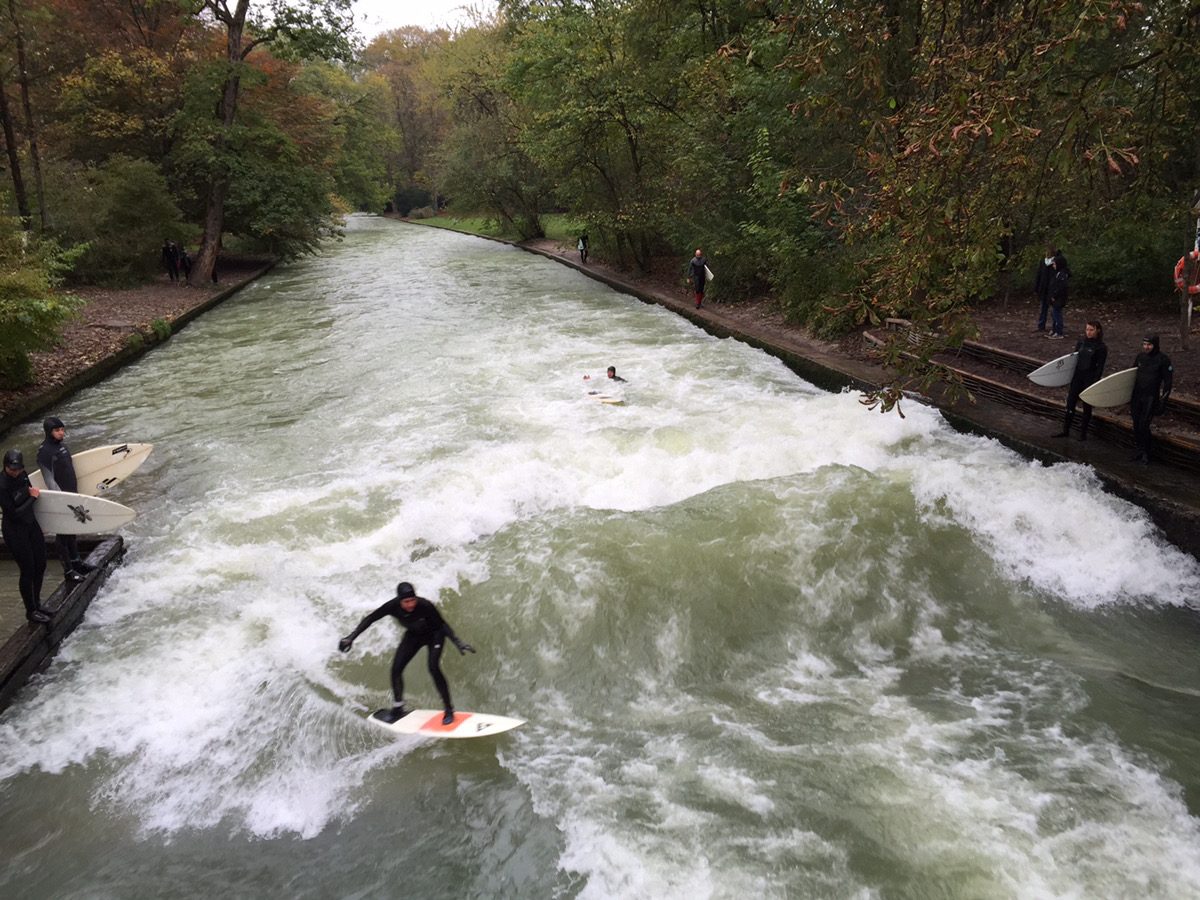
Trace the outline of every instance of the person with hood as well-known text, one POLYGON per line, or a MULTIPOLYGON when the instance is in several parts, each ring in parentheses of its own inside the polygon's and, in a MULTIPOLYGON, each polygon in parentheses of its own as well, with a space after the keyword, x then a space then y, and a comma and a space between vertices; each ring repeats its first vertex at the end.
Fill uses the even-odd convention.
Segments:
MULTIPOLYGON (((1064 438, 1069 435, 1080 393, 1102 377, 1107 355, 1107 348, 1103 340, 1103 328, 1097 320, 1086 322, 1085 329, 1085 338, 1077 343, 1075 351, 1078 356, 1075 370, 1071 380, 1066 401, 1066 414, 1062 431, 1054 436, 1064 438)), ((1082 441, 1086 439, 1094 408, 1084 401, 1080 431, 1077 440, 1082 441)))
POLYGON ((40 597, 46 564, 45 538, 34 514, 34 505, 41 491, 31 485, 26 473, 21 450, 9 449, 3 458, 3 470, 0 474, 0 533, 19 568, 19 589, 28 621, 43 624, 51 622, 51 612, 41 606, 40 597))
POLYGON ((1130 405, 1130 409, 1137 451, 1132 461, 1147 465, 1150 460, 1151 434, 1150 429, 1153 417, 1163 413, 1173 385, 1173 366, 1168 356, 1160 351, 1159 335, 1147 334, 1144 338, 1141 353, 1135 358, 1134 366, 1137 370, 1130 405))
POLYGON ((365 617, 351 633, 339 641, 338 647, 341 652, 349 652, 355 639, 375 622, 387 615, 393 616, 405 630, 395 654, 391 669, 394 704, 392 708, 378 710, 373 716, 390 725, 410 712, 403 704, 403 670, 423 646, 428 648, 428 669, 443 702, 444 709, 443 724, 449 725, 454 723, 454 711, 448 686, 440 667, 440 661, 444 640, 450 640, 462 654, 476 652, 474 648, 459 639, 432 602, 416 595, 413 586, 407 582, 400 582, 397 587, 396 596, 365 617))
POLYGON ((1071 272, 1065 257, 1060 251, 1056 253, 1053 262, 1053 271, 1049 291, 1049 296, 1051 323, 1051 331, 1047 338, 1055 340, 1064 338, 1064 325, 1063 310, 1067 302, 1069 281, 1071 272))
MULTIPOLYGON (((45 419, 43 424, 45 439, 38 451, 37 461, 48 490, 78 493, 78 484, 70 452, 64 441, 66 432, 65 426, 61 419, 52 416, 45 419)), ((63 567, 65 577, 68 582, 79 583, 85 580, 86 574, 96 568, 82 560, 75 535, 56 535, 55 546, 57 555, 63 567)))

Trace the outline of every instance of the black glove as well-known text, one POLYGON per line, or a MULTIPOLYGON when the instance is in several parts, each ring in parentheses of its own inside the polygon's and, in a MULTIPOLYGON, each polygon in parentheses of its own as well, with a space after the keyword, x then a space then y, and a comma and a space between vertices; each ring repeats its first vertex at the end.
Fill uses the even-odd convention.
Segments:
POLYGON ((1167 399, 1166 397, 1160 397, 1156 400, 1153 412, 1154 416, 1161 416, 1165 412, 1167 399))
POLYGON ((342 652, 346 652, 350 650, 353 644, 354 638, 350 636, 348 636, 341 639, 338 644, 338 649, 342 652))
POLYGON ((459 651, 461 655, 465 655, 465 652, 476 653, 475 648, 456 637, 453 642, 459 651))

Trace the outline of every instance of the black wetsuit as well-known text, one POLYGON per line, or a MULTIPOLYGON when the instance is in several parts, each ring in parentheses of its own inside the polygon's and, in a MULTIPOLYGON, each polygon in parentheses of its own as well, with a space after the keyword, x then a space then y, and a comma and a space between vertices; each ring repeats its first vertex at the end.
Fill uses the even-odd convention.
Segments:
POLYGON ((1151 422, 1153 417, 1162 413, 1173 384, 1173 367, 1169 357, 1158 349, 1158 343, 1156 338, 1152 343, 1154 350, 1138 354, 1134 363, 1137 373, 1130 403, 1130 409, 1138 457, 1148 461, 1151 442, 1151 422))
MULTIPOLYGON (((1076 368, 1071 380, 1066 401, 1066 418, 1064 428, 1064 434, 1069 431, 1079 400, 1080 393, 1100 379, 1103 373, 1107 357, 1107 346, 1098 338, 1086 338, 1077 342, 1076 351, 1078 358, 1076 368)), ((1086 438, 1093 412, 1093 407, 1084 401, 1082 415, 1080 440, 1086 438)))
POLYGON ((46 564, 45 539, 34 515, 35 498, 31 496, 29 479, 24 472, 14 478, 7 470, 0 469, 0 531, 19 568, 19 589, 28 617, 40 608, 40 597, 46 564))
MULTIPOLYGON (((78 493, 77 479, 70 452, 65 442, 54 439, 51 433, 52 429, 46 424, 46 439, 38 450, 37 461, 48 490, 78 493)), ((80 560, 76 535, 56 535, 55 542, 56 552, 65 572, 70 573, 80 560)))
POLYGON ((403 701, 403 670, 422 647, 428 647, 428 669, 446 710, 453 709, 447 682, 440 668, 440 662, 445 640, 457 641, 455 633, 431 601, 418 596, 416 606, 411 613, 402 609, 400 597, 393 597, 363 619, 348 637, 353 640, 378 620, 388 615, 395 617, 405 631, 395 654, 391 671, 394 699, 397 706, 403 701))

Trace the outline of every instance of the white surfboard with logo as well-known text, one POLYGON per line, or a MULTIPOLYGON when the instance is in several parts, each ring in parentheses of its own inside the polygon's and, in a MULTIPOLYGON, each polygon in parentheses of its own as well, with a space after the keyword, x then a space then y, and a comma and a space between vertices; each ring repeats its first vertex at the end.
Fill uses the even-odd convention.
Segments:
MULTIPOLYGON (((102 446, 72 455, 72 463, 76 476, 78 493, 90 496, 99 496, 132 474, 146 459, 153 448, 152 444, 125 443, 125 444, 102 446)), ((30 469, 28 473, 31 484, 41 490, 46 485, 41 470, 30 469)))
POLYGON ((395 734, 413 734, 436 738, 448 738, 455 739, 483 737, 508 731, 524 724, 525 720, 501 716, 470 712, 455 712, 453 724, 443 725, 443 710, 413 710, 394 723, 387 723, 377 718, 375 712, 367 717, 369 721, 395 734))
POLYGON ((66 535, 78 535, 110 532, 132 521, 136 514, 132 509, 107 499, 75 493, 53 491, 42 489, 34 504, 35 517, 43 532, 66 535))

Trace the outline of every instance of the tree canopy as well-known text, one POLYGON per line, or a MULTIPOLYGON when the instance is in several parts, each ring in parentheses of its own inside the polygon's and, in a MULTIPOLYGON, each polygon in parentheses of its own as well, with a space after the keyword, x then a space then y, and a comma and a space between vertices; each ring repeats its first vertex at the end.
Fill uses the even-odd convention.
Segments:
MULTIPOLYGON (((1 0, 0 99, 6 206, 23 228, 67 244, 89 242, 91 256, 128 278, 139 266, 120 262, 123 253, 154 259, 155 247, 112 246, 100 229, 135 166, 148 166, 156 189, 121 202, 147 205, 144 217, 186 241, 200 238, 199 280, 226 239, 284 256, 307 252, 334 233, 340 211, 451 207, 502 221, 514 237, 538 237, 547 212, 566 212, 588 228, 597 250, 630 267, 649 269, 660 257, 687 257, 696 246, 721 263, 720 293, 729 302, 770 292, 791 318, 829 336, 886 317, 908 318, 933 336, 929 349, 969 337, 974 306, 1029 291, 1035 261, 1050 246, 1070 250, 1077 293, 1118 301, 1171 298, 1171 267, 1196 240, 1193 206, 1200 176, 1197 82, 1200 7, 1183 0, 705 0, 504 0, 496 14, 454 31, 401 28, 363 43, 351 32, 351 0, 1 0), (95 199, 95 212, 63 205, 81 183, 95 199)), ((889 351, 899 374, 881 404, 887 409, 926 367, 898 345, 889 351)))

